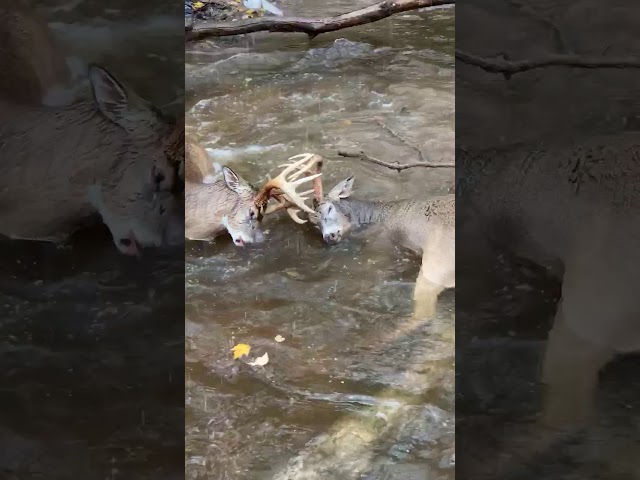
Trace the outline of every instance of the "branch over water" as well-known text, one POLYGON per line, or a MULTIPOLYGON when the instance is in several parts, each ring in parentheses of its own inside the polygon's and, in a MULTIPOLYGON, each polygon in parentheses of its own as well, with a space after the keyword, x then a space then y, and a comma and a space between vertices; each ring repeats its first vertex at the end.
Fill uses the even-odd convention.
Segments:
POLYGON ((491 73, 503 73, 507 78, 512 75, 536 69, 548 67, 559 66, 586 69, 617 69, 640 68, 640 61, 636 58, 621 58, 591 57, 572 54, 551 54, 535 59, 531 59, 515 61, 511 61, 504 58, 487 58, 473 55, 463 51, 456 50, 455 55, 456 59, 464 63, 475 66, 491 73))
POLYGON ((306 33, 311 39, 320 34, 378 21, 395 14, 422 8, 429 8, 455 4, 455 0, 387 0, 368 7, 333 17, 321 18, 313 18, 281 17, 252 19, 234 22, 204 22, 194 25, 189 22, 185 24, 186 40, 197 40, 209 37, 216 37, 238 35, 262 31, 288 33, 295 32, 306 33))

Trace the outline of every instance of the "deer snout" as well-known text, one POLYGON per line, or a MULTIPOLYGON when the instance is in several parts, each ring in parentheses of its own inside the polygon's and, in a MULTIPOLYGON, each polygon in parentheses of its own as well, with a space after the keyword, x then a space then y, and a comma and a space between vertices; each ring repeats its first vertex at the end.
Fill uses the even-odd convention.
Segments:
POLYGON ((323 234, 323 238, 325 242, 331 244, 338 243, 340 240, 341 236, 340 232, 329 232, 323 234))

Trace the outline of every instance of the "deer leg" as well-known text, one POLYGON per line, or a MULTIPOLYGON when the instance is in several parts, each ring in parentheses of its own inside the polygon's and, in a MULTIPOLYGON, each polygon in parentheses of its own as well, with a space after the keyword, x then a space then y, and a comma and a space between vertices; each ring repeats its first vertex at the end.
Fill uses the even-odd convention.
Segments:
POLYGON ((413 313, 414 317, 419 318, 426 318, 431 316, 435 313, 438 297, 444 289, 444 287, 428 280, 423 274, 422 268, 416 282, 413 297, 414 306, 413 313))
POLYGON ((452 232, 444 232, 439 229, 434 229, 425 243, 423 250, 422 265, 415 285, 413 297, 414 307, 413 314, 414 318, 424 318, 432 316, 435 312, 438 298, 442 291, 455 286, 455 247, 452 232))
POLYGON ((589 420, 592 414, 599 372, 615 355, 615 351, 599 346, 579 337, 566 323, 561 302, 559 306, 554 325, 550 332, 544 356, 542 371, 542 380, 545 386, 542 422, 549 427, 577 426, 583 424, 589 420))

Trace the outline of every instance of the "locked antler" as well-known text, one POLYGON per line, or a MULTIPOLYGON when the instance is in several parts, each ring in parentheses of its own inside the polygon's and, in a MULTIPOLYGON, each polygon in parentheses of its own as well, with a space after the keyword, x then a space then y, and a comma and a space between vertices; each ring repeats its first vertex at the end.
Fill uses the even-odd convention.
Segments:
POLYGON ((320 170, 323 158, 315 154, 306 153, 289 158, 290 161, 302 156, 300 160, 279 166, 286 167, 277 177, 269 181, 260 189, 255 198, 255 203, 265 215, 270 214, 282 209, 286 209, 291 218, 298 223, 306 223, 306 221, 299 218, 297 214, 301 209, 312 215, 313 210, 304 203, 308 196, 313 190, 297 193, 295 188, 304 183, 316 179, 321 175, 320 170), (269 198, 274 198, 279 204, 266 208, 269 198), (298 178, 310 171, 315 166, 318 173, 298 178))

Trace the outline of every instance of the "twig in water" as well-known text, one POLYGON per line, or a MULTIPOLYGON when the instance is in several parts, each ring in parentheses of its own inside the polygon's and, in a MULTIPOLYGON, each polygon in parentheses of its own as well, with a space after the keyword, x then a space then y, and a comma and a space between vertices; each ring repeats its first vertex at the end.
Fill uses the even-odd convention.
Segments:
POLYGON ((385 130, 391 134, 394 137, 400 140, 400 141, 416 151, 422 162, 428 162, 425 158, 421 149, 417 146, 408 140, 403 136, 392 129, 386 124, 382 121, 379 120, 377 123, 385 130))
POLYGON ((455 168, 455 163, 436 163, 438 164, 423 162, 418 162, 402 164, 398 162, 389 163, 369 156, 362 152, 357 152, 339 151, 337 155, 347 158, 358 158, 364 161, 367 161, 400 172, 407 169, 416 167, 433 168, 455 168))

